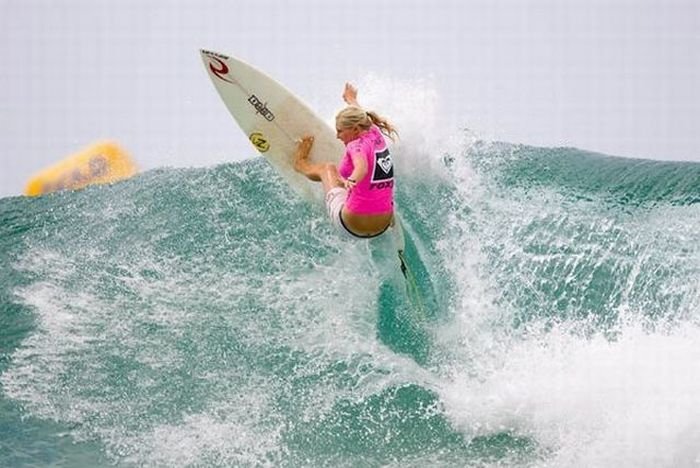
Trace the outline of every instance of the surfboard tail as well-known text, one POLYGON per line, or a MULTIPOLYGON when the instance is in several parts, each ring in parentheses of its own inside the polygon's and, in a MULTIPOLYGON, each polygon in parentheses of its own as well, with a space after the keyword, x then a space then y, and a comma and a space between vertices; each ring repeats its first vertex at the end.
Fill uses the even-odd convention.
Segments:
POLYGON ((408 267, 404 258, 405 242, 403 227, 399 216, 395 213, 392 229, 392 233, 400 262, 400 267, 403 275, 408 281, 409 274, 408 267))
POLYGON ((405 248, 405 241, 403 229, 401 221, 399 215, 395 213, 394 219, 394 223, 392 227, 395 243, 398 251, 403 252, 405 248))

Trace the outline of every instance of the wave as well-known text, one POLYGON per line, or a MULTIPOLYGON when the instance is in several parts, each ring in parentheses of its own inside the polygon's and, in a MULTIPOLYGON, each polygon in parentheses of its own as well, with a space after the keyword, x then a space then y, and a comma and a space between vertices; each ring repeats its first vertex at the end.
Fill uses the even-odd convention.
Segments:
POLYGON ((594 465, 677 466, 695 459, 700 445, 686 434, 698 433, 697 352, 700 270, 700 165, 622 159, 565 148, 540 148, 474 141, 455 135, 460 144, 440 152, 397 146, 400 182, 396 198, 408 235, 407 259, 417 282, 418 299, 409 295, 384 242, 347 242, 334 235, 319 208, 301 201, 261 159, 203 169, 159 169, 118 184, 34 198, 0 199, 1 287, 4 327, 0 381, 13 430, 33 426, 39 435, 11 451, 6 462, 46 461, 27 448, 65 431, 76 443, 58 450, 75 466, 87 457, 124 465, 364 466, 533 466, 594 465))

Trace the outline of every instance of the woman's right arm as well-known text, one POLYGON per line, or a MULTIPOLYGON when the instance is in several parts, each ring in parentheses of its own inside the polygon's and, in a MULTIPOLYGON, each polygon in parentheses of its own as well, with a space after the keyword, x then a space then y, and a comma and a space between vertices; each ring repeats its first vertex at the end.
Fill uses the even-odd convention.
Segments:
POLYGON ((357 100, 357 89, 353 85, 348 82, 346 82, 344 91, 342 96, 345 102, 349 105, 360 107, 360 106, 357 100))

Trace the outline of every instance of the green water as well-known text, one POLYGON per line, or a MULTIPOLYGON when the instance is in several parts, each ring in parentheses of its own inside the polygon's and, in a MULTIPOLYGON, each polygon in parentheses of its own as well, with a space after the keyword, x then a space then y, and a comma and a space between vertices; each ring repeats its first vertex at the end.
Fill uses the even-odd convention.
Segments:
POLYGON ((700 453, 700 440, 682 434, 695 434, 700 372, 693 347, 700 309, 700 164, 628 160, 563 149, 477 143, 443 159, 441 174, 414 173, 406 160, 396 196, 407 233, 407 256, 420 298, 409 295, 387 239, 350 242, 334 234, 319 209, 293 195, 262 159, 203 169, 154 170, 122 183, 30 199, 22 197, 0 199, 0 466, 514 466, 610 466, 625 459, 635 466, 676 466, 700 453), (637 347, 650 350, 665 365, 663 373, 637 347), (651 414, 668 414, 660 424, 651 424, 651 414), (628 396, 627 384, 640 390, 628 396))

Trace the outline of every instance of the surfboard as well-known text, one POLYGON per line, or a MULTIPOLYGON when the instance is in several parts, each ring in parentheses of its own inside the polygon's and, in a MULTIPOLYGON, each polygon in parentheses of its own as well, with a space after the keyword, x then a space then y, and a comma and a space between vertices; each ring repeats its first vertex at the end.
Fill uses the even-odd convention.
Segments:
POLYGON ((206 70, 221 98, 231 114, 257 151, 267 160, 296 192, 309 200, 322 201, 323 195, 320 184, 309 181, 306 177, 293 170, 293 159, 298 140, 307 135, 313 135, 315 139, 309 156, 311 161, 338 163, 344 152, 343 144, 336 138, 335 131, 298 97, 273 78, 241 60, 216 52, 201 50, 201 56, 206 70))
MULTIPOLYGON (((294 170, 293 160, 298 140, 307 135, 314 135, 314 142, 309 157, 313 162, 331 162, 337 164, 344 153, 344 146, 336 137, 335 131, 299 98, 281 84, 263 72, 241 60, 214 51, 200 50, 205 68, 219 94, 229 111, 255 148, 277 171, 296 192, 309 200, 322 202, 324 195, 320 184, 309 180, 294 170)), ((404 256, 405 240, 400 220, 397 213, 392 232, 403 275, 407 281, 407 289, 416 289, 414 280, 404 256)))

